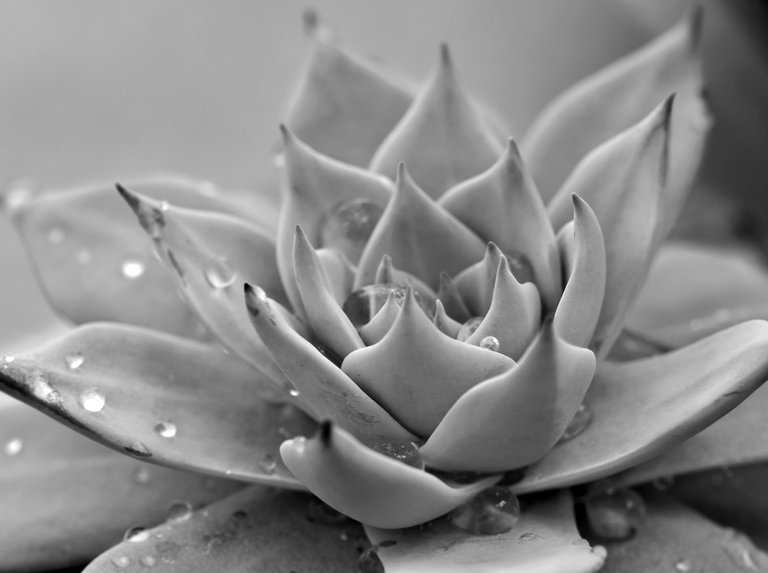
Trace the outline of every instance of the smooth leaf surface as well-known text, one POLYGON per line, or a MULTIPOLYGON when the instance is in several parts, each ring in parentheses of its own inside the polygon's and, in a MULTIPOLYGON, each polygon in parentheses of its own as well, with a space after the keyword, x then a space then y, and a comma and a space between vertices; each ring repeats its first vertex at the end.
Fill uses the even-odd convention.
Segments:
POLYGON ((124 453, 155 463, 287 487, 299 487, 279 460, 277 448, 286 437, 312 432, 315 423, 293 407, 270 401, 269 385, 248 365, 215 347, 136 327, 103 323, 82 326, 39 350, 0 364, 0 389, 26 402, 75 429, 124 453))
POLYGON ((598 479, 646 461, 702 430, 742 402, 768 378, 768 322, 752 321, 725 330, 682 349, 656 357, 617 364, 603 363, 584 400, 593 414, 591 423, 580 435, 555 447, 544 459, 527 469, 526 477, 514 487, 521 492, 532 491, 564 486, 598 479))
POLYGON ((170 506, 177 502, 185 502, 197 507, 219 499, 242 487, 241 483, 154 466, 117 453, 60 425, 32 408, 3 395, 0 401, 0 458, 0 570, 17 572, 46 570, 84 562, 121 540, 127 528, 138 526, 150 526, 165 521, 170 506))
POLYGON ((599 570, 606 558, 603 547, 592 548, 579 534, 575 526, 571 496, 564 490, 551 496, 538 498, 524 504, 520 520, 506 533, 484 536, 472 535, 453 526, 444 518, 421 528, 413 528, 397 531, 365 528, 373 544, 384 544, 377 551, 388 573, 504 573, 513 571, 517 573, 590 573, 599 570))
POLYGON ((96 559, 85 569, 85 573, 145 572, 153 567, 159 571, 171 573, 238 573, 299 571, 303 573, 332 573, 355 570, 362 533, 358 526, 346 520, 338 524, 318 523, 311 519, 309 496, 294 492, 276 491, 270 488, 253 486, 194 513, 188 519, 159 526, 148 531, 147 540, 121 543, 96 559))

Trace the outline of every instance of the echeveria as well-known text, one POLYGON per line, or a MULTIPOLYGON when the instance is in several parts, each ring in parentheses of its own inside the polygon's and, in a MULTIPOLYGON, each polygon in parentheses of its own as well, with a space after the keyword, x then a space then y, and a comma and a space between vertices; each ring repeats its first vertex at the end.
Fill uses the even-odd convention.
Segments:
MULTIPOLYGON (((4 356, 0 365, 0 388, 78 431, 134 458, 194 473, 168 474, 100 450, 94 455, 133 475, 131 494, 149 500, 130 519, 156 525, 159 494, 144 496, 134 487, 151 479, 180 485, 167 522, 150 530, 131 528, 124 541, 93 562, 87 571, 163 568, 168 571, 345 570, 358 561, 362 571, 595 571, 603 566, 607 552, 586 542, 575 526, 571 491, 580 492, 590 535, 607 540, 631 537, 643 501, 624 487, 668 475, 766 455, 749 440, 697 455, 695 440, 673 460, 640 465, 692 437, 740 403, 768 377, 768 324, 742 320, 763 314, 764 294, 736 309, 717 287, 688 292, 691 310, 674 317, 661 313, 690 281, 684 261, 697 261, 710 272, 734 269, 734 261, 690 247, 662 248, 697 170, 710 123, 696 51, 701 15, 697 12, 651 44, 573 87, 547 108, 518 146, 491 112, 462 89, 445 45, 433 75, 415 92, 341 50, 317 29, 313 56, 285 119, 277 162, 284 183, 280 211, 255 197, 236 204, 213 186, 179 178, 156 178, 104 186, 47 194, 13 206, 14 217, 53 305, 79 326, 34 353, 4 356), (309 490, 332 509, 311 501, 311 525, 305 519, 307 498, 262 487, 309 490), (656 268, 641 294, 659 249, 683 262, 656 268), (348 517, 363 524, 372 546, 366 549, 348 517), (210 505, 241 486, 236 482, 258 484, 210 505)), ((34 481, 35 461, 56 453, 34 449, 48 427, 17 404, 8 404, 3 428, 17 425, 5 443, 4 490, 29 479, 25 494, 58 484, 34 481)), ((87 530, 63 527, 61 562, 69 563, 88 556, 87 530)), ((26 542, 1 564, 24 569, 54 565, 56 552, 33 559, 35 544, 26 542)), ((670 528, 665 512, 699 523, 671 502, 651 498, 646 519, 670 528)), ((29 527, 42 526, 52 512, 36 507, 28 524, 18 501, 10 516, 29 527)), ((621 547, 615 552, 632 572, 633 553, 621 547)), ((749 264, 748 281, 766 279, 749 264)), ((669 565, 687 572, 689 561, 669 565)), ((66 477, 62 495, 75 485, 66 477)), ((732 540, 731 550, 749 550, 732 540)))

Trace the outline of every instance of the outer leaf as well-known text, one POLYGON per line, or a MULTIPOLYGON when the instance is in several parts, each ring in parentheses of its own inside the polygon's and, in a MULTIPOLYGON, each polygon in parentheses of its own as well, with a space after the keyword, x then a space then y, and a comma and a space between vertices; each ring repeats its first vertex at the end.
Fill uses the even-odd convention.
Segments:
POLYGON ((640 525, 636 534, 631 540, 608 544, 608 556, 603 573, 646 573, 650 571, 762 571, 768 568, 768 556, 755 548, 749 539, 731 529, 723 529, 671 498, 656 495, 647 497, 646 514, 640 525))
POLYGON ((468 501, 480 491, 496 482, 500 476, 492 476, 470 484, 449 485, 433 475, 381 454, 369 448, 345 431, 328 423, 322 426, 319 435, 309 440, 298 438, 286 441, 280 448, 282 458, 293 474, 323 501, 343 513, 363 523, 383 528, 396 528, 413 526, 435 518, 468 501))
MULTIPOLYGON (((135 324, 190 337, 204 337, 206 332, 191 309, 178 295, 172 277, 152 253, 153 248, 110 185, 94 185, 80 189, 53 192, 21 205, 13 212, 15 223, 24 241, 43 289, 55 309, 75 323, 105 320, 135 324)), ((221 212, 234 212, 234 207, 209 191, 215 188, 209 183, 173 177, 160 177, 133 181, 131 187, 156 199, 192 208, 221 212)))
POLYGON ((168 507, 179 500, 196 507, 216 500, 241 488, 242 484, 154 466, 119 454, 67 429, 33 409, 3 395, 0 401, 0 443, 6 448, 14 440, 20 440, 21 449, 11 456, 6 449, 0 469, 0 570, 16 572, 51 569, 84 562, 121 539, 127 529, 136 525, 150 526, 166 519, 168 507))
POLYGON ((506 533, 490 536, 474 536, 454 527, 446 520, 440 520, 422 528, 413 528, 399 531, 383 530, 367 527, 366 531, 373 543, 378 544, 388 541, 396 541, 393 545, 385 543, 377 550, 388 573, 504 573, 513 571, 517 573, 586 573, 598 571, 607 557, 603 547, 591 548, 588 542, 580 537, 575 525, 570 495, 565 490, 549 497, 535 499, 525 505, 520 520, 506 533))
POLYGON ((196 512, 186 520, 159 526, 149 531, 147 540, 139 542, 124 542, 111 549, 88 566, 84 573, 144 572, 155 565, 158 571, 186 573, 251 573, 257 571, 300 571, 304 573, 331 573, 354 570, 358 557, 359 527, 347 522, 338 525, 317 523, 306 518, 310 501, 307 496, 293 492, 276 492, 269 488, 254 486, 196 512))
POLYGON ((456 184, 484 171, 495 161, 503 149, 496 137, 487 125, 484 117, 467 96, 457 81, 447 46, 443 44, 438 68, 416 97, 411 107, 395 128, 383 142, 371 161, 371 170, 391 177, 395 175, 399 164, 405 160, 417 182, 434 200, 456 184))
MULTIPOLYGON (((549 104, 532 125, 522 143, 522 149, 545 201, 553 197, 578 162, 591 150, 637 122, 654 106, 672 93, 699 91, 701 84, 700 64, 696 51, 701 29, 702 12, 697 9, 676 26, 644 47, 578 83, 549 104)), ((677 154, 672 154, 674 163, 677 154)))
POLYGON ((306 433, 314 427, 313 422, 295 409, 264 400, 268 386, 251 367, 214 347, 135 327, 111 324, 85 325, 32 354, 21 356, 0 365, 0 388, 77 430, 122 452, 156 463, 287 487, 299 487, 278 459, 276 446, 288 436, 306 433), (90 407, 86 401, 95 393, 103 397, 103 404, 90 407))
POLYGON ((600 478, 647 460, 700 431, 732 409, 759 387, 768 376, 768 322, 750 321, 723 331, 682 349, 656 357, 618 364, 603 364, 585 399, 593 415, 591 423, 578 437, 558 445, 540 462, 529 468, 523 480, 514 487, 523 492, 566 486, 600 478))

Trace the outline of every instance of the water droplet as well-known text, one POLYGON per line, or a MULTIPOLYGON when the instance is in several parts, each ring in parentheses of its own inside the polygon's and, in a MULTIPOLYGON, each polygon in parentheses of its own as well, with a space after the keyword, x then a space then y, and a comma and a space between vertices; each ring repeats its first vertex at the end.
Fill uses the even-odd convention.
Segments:
POLYGON ((124 277, 131 280, 138 278, 144 274, 145 270, 145 266, 141 261, 134 259, 128 259, 122 263, 121 268, 121 272, 124 277))
POLYGON ((117 567, 121 569, 127 568, 131 562, 130 558, 126 556, 116 556, 111 559, 112 564, 117 567))
POLYGON ((215 289, 224 289, 234 284, 236 277, 236 273, 229 263, 225 258, 221 257, 210 260, 204 268, 204 277, 211 287, 215 289))
POLYGON ((655 489, 659 491, 665 491, 671 488, 674 482, 674 476, 670 475, 666 476, 660 476, 652 480, 652 484, 655 489))
POLYGON ((55 406, 61 405, 62 399, 60 393, 52 387, 41 372, 32 373, 30 382, 31 392, 36 398, 55 406))
POLYGON ((294 387, 291 387, 289 390, 289 395, 292 397, 296 398, 300 396, 300 391, 294 387))
POLYGON ((510 530, 518 520, 520 516, 520 507, 518 499, 508 488, 493 486, 482 491, 469 502, 456 509, 451 513, 450 520, 457 527, 478 535, 491 535, 503 533, 510 530))
POLYGON ((91 252, 85 249, 79 249, 76 254, 76 260, 80 265, 85 265, 91 262, 93 258, 91 252))
POLYGON ((383 212, 382 207, 365 198, 355 198, 343 202, 337 205, 320 223, 320 246, 324 248, 334 248, 343 253, 351 262, 356 263, 359 259, 366 244, 383 212))
POLYGON ((276 459, 271 454, 265 454, 259 462, 259 466, 262 471, 267 474, 272 474, 275 472, 277 465, 276 459))
POLYGON ((150 555, 145 555, 140 557, 139 561, 142 566, 149 568, 153 567, 156 565, 157 561, 155 557, 150 555))
POLYGON ((463 342, 467 340, 477 329, 481 323, 483 319, 482 317, 474 317, 469 319, 461 326, 457 335, 457 340, 463 342))
POLYGON ((571 421, 566 428, 558 443, 566 442, 580 435, 589 425, 592 419, 592 412, 586 404, 582 403, 571 421))
POLYGON ((384 573, 385 569, 377 551, 377 547, 373 546, 363 551, 358 560, 358 569, 360 573, 384 573))
POLYGON ((79 368, 84 364, 85 360, 84 356, 80 353, 70 353, 65 356, 64 360, 67 366, 71 370, 75 370, 79 368))
POLYGON ((532 266, 527 256, 521 253, 513 251, 506 255, 510 270, 520 284, 528 282, 532 282, 534 274, 532 266))
POLYGON ((83 390, 78 397, 78 402, 83 409, 90 412, 99 412, 104 408, 106 401, 105 395, 96 387, 91 387, 83 390))
POLYGON ((166 438, 171 438, 175 436, 177 432, 177 426, 173 422, 169 421, 160 421, 154 426, 154 431, 160 436, 166 438))
POLYGON ((127 452, 133 455, 140 457, 149 457, 152 455, 149 449, 144 443, 139 441, 134 441, 131 445, 124 448, 127 452))
POLYGON ((149 538, 149 532, 145 527, 136 526, 128 529, 124 535, 124 541, 135 543, 144 542, 149 538))
POLYGON ((496 352, 500 349, 500 341, 494 336, 485 336, 480 342, 479 347, 487 349, 496 352))
POLYGON ((600 538, 607 540, 628 540, 634 535, 645 512, 645 507, 642 499, 634 490, 624 489, 607 489, 598 493, 589 495, 585 501, 586 514, 593 533, 600 538))
POLYGON ((535 541, 542 538, 541 537, 541 536, 531 532, 527 532, 520 535, 518 539, 521 541, 530 542, 535 541))
POLYGON ((16 358, 12 355, 4 355, 2 358, 2 362, 4 366, 5 366, 14 362, 16 358))
POLYGON ((674 564, 675 570, 681 572, 687 572, 691 571, 692 567, 690 562, 686 559, 678 559, 674 564))
POLYGON ((4 444, 3 450, 6 455, 10 457, 18 455, 22 451, 23 447, 23 443, 21 439, 17 438, 11 438, 4 444))
POLYGON ((402 440, 378 440, 366 443, 370 448, 379 453, 415 468, 420 469, 424 469, 425 463, 418 449, 417 445, 410 441, 402 440))
MULTIPOLYGON (((387 283, 380 283, 366 286, 351 293, 341 307, 354 326, 358 328, 368 323, 385 304, 390 294, 394 293, 397 304, 402 305, 407 293, 407 287, 402 285, 387 283)), ((425 313, 429 314, 429 304, 419 292, 414 291, 415 300, 425 313)))
POLYGON ((59 245, 63 243, 65 239, 65 234, 63 230, 57 227, 54 227, 49 230, 46 235, 48 242, 52 245, 59 245))
POLYGON ((308 503, 307 515, 307 519, 314 523, 320 523, 330 525, 336 525, 342 523, 347 522, 348 518, 323 502, 316 498, 311 498, 308 503))
POLYGON ((133 475, 133 479, 135 483, 142 484, 146 484, 150 482, 151 478, 151 474, 150 469, 144 466, 139 466, 141 467, 137 468, 133 475))
POLYGON ((0 195, 0 210, 12 211, 19 208, 28 202, 32 196, 32 190, 30 189, 28 181, 19 180, 11 183, 0 195))
POLYGON ((192 506, 189 502, 183 501, 175 502, 169 507, 166 521, 176 523, 185 521, 191 517, 193 510, 192 506))

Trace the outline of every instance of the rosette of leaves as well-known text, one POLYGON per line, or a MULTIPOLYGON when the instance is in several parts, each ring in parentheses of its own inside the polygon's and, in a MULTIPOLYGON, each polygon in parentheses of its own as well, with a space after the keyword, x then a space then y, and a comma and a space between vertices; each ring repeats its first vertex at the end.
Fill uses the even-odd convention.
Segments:
POLYGON ((744 538, 729 535, 674 501, 654 494, 646 506, 628 486, 680 473, 765 458, 765 445, 750 435, 754 414, 731 418, 694 437, 747 398, 768 376, 768 323, 751 319, 765 314, 765 275, 749 261, 690 246, 662 246, 697 171, 710 124, 697 54, 700 14, 695 13, 652 43, 573 87, 548 106, 518 146, 491 112, 462 89, 446 46, 431 77, 415 91, 338 49, 326 34, 315 30, 313 55, 288 111, 277 161, 284 185, 279 203, 254 195, 236 201, 211 185, 179 178, 156 178, 49 193, 9 205, 47 295, 60 312, 78 326, 35 352, 5 356, 0 363, 1 390, 121 454, 61 431, 18 402, 3 403, 3 568, 35 570, 75 563, 119 540, 116 532, 131 526, 123 541, 92 562, 87 572, 156 568, 169 571, 338 570, 389 571, 596 571, 606 563, 606 551, 581 537, 609 543, 608 571, 648 571, 650 554, 683 572, 698 558, 757 568, 765 559, 744 538), (701 549, 703 539, 714 539, 727 550, 701 549), (573 491, 580 502, 581 528, 576 528, 573 491))

